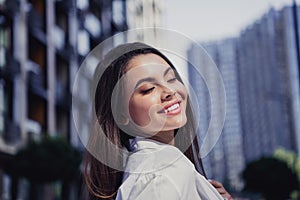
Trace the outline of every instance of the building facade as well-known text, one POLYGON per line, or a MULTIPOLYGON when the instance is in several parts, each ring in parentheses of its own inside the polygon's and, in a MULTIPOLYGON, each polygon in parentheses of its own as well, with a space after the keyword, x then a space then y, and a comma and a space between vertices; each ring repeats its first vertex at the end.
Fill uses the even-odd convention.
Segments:
MULTIPOLYGON (((263 156, 271 156, 277 148, 282 148, 299 153, 300 125, 299 72, 299 65, 297 58, 294 19, 292 7, 286 7, 280 10, 271 9, 257 21, 243 30, 238 38, 202 43, 204 48, 215 62, 222 76, 226 93, 226 118, 222 134, 211 153, 204 160, 209 176, 227 184, 234 189, 240 190, 243 184, 240 176, 246 164, 263 156)), ((210 109, 210 95, 207 86, 210 80, 204 81, 202 77, 198 77, 189 65, 189 75, 191 83, 197 88, 196 92, 199 96, 200 117, 199 136, 206 131, 211 116, 210 109)), ((190 59, 205 66, 204 59, 195 47, 191 46, 188 53, 190 59)), ((210 73, 208 68, 206 73, 210 73)), ((216 77, 210 77, 212 80, 216 77)))
MULTIPOLYGON (((43 135, 59 135, 68 139, 74 146, 81 148, 82 144, 78 138, 74 125, 71 113, 72 86, 78 69, 84 57, 99 43, 112 35, 127 29, 125 1, 120 0, 110 1, 78 0, 69 0, 65 1, 55 0, 1 0, 0 5, 0 156, 0 199, 11 199, 11 188, 12 180, 3 170, 8 160, 15 155, 19 148, 32 139, 37 139, 43 135)), ((22 199, 22 181, 19 181, 20 188, 16 196, 22 199)))
POLYGON ((245 158, 247 162, 257 159, 264 155, 270 155, 279 147, 294 151, 299 153, 299 138, 300 132, 299 125, 299 77, 296 53, 295 38, 293 23, 292 7, 286 7, 279 11, 272 9, 259 20, 241 33, 238 44, 238 50, 239 66, 238 71, 239 83, 240 102, 243 130, 243 134, 245 158))
MULTIPOLYGON (((213 149, 204 160, 204 163, 209 177, 221 181, 227 185, 233 190, 238 191, 242 190, 243 184, 240 174, 244 168, 245 162, 244 162, 242 141, 241 122, 239 106, 238 84, 237 75, 237 62, 236 39, 227 39, 217 42, 203 43, 202 46, 215 63, 222 77, 226 94, 226 117, 222 133, 213 149)), ((191 47, 188 55, 189 59, 197 59, 200 65, 204 66, 206 73, 210 74, 204 83, 202 77, 196 77, 192 70, 192 66, 189 66, 189 76, 192 84, 197 91, 195 92, 199 97, 200 117, 200 119, 198 135, 202 138, 208 127, 208 124, 211 119, 211 92, 219 93, 219 90, 223 90, 214 83, 217 77, 214 77, 209 65, 201 61, 206 59, 202 57, 191 47), (207 88, 207 84, 214 84, 213 88, 210 92, 207 88)), ((219 106, 222 102, 217 103, 215 106, 219 106)), ((213 123, 211 126, 215 126, 213 123)))
MULTIPOLYGON (((163 24, 164 14, 164 1, 156 0, 128 0, 126 1, 127 5, 127 15, 128 25, 129 29, 137 29, 150 27, 153 28, 158 27, 162 27, 164 23, 163 24)), ((139 32, 136 36, 139 41, 142 41, 155 40, 156 35, 155 33, 155 29, 151 30, 139 30, 139 32)))

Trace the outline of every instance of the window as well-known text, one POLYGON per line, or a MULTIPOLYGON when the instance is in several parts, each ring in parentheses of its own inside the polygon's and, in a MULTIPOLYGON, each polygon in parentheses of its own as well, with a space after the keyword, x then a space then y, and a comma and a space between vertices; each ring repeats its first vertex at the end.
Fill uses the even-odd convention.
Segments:
POLYGON ((45 0, 29 0, 30 3, 32 7, 32 9, 29 15, 29 25, 33 25, 33 26, 41 28, 44 32, 46 29, 46 11, 45 0))
POLYGON ((55 45, 57 49, 62 50, 68 42, 69 27, 68 26, 68 13, 59 6, 61 6, 60 4, 56 4, 55 12, 56 14, 55 18, 56 22, 56 25, 54 29, 54 39, 55 45))
POLYGON ((45 100, 39 96, 30 92, 28 94, 28 117, 29 119, 39 123, 41 125, 42 129, 42 130, 46 130, 46 126, 47 124, 46 119, 47 105, 45 100))
POLYGON ((4 81, 2 80, 0 80, 0 132, 1 136, 3 136, 4 128, 5 111, 5 107, 7 106, 5 106, 4 85, 4 81))
POLYGON ((6 128, 5 126, 7 121, 11 120, 12 116, 12 105, 12 83, 8 80, 0 79, 0 136, 3 137, 5 133, 3 132, 7 129, 6 128))
POLYGON ((68 108, 64 106, 70 106, 64 104, 68 104, 69 92, 69 64, 63 60, 63 59, 58 56, 56 56, 56 97, 57 103, 64 107, 64 108, 68 109, 68 108))
POLYGON ((64 48, 65 44, 65 33, 59 26, 55 26, 53 36, 54 34, 55 47, 60 50, 64 48))
POLYGON ((57 107, 56 108, 56 130, 57 130, 59 135, 66 137, 64 138, 69 138, 69 129, 70 123, 69 116, 69 112, 61 109, 57 107))
POLYGON ((29 51, 29 59, 33 62, 32 64, 36 66, 37 70, 35 70, 35 75, 28 78, 32 80, 30 81, 35 81, 39 82, 39 85, 37 86, 45 88, 47 84, 45 75, 46 73, 46 47, 43 43, 38 40, 33 36, 29 34, 29 47, 28 45, 29 51))
POLYGON ((0 15, 0 68, 4 68, 7 63, 7 55, 10 55, 11 47, 11 21, 8 17, 4 15, 0 15))

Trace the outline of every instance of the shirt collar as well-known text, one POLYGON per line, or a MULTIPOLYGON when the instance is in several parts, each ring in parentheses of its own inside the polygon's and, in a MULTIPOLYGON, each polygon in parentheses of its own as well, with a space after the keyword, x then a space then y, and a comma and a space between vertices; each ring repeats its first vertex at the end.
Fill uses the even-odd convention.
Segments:
POLYGON ((130 139, 130 146, 132 151, 135 151, 143 149, 157 149, 157 150, 164 147, 172 147, 177 148, 172 145, 163 143, 152 139, 141 137, 138 136, 133 139, 130 139))

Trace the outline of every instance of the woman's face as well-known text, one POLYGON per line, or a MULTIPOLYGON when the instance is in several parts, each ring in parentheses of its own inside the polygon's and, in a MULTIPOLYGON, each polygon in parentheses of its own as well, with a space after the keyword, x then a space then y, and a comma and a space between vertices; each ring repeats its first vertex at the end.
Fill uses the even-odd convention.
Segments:
POLYGON ((138 129, 147 134, 155 134, 162 131, 170 131, 182 127, 187 122, 186 114, 187 92, 185 87, 176 77, 174 71, 166 61, 156 54, 145 54, 134 57, 126 67, 126 72, 124 80, 125 86, 125 102, 128 103, 128 108, 127 113, 138 129))

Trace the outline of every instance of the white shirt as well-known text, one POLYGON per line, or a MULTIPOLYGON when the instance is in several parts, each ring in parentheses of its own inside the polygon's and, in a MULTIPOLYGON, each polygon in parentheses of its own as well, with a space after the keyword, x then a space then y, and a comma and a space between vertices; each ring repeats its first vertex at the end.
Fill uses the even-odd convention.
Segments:
POLYGON ((119 188, 117 195, 116 200, 185 200, 224 200, 213 186, 201 175, 197 172, 193 164, 180 150, 173 146, 148 139, 140 138, 135 140, 133 153, 128 158, 123 178, 123 182, 119 188))

